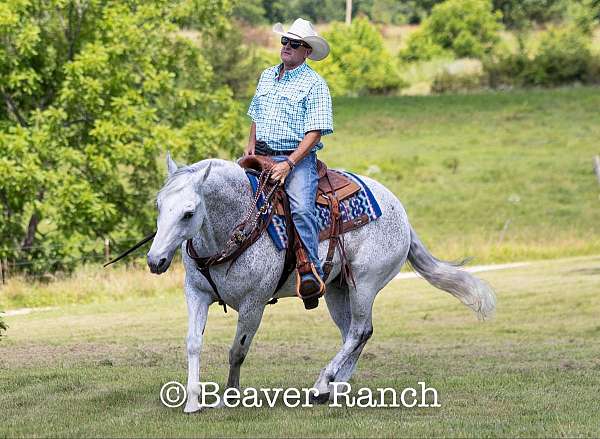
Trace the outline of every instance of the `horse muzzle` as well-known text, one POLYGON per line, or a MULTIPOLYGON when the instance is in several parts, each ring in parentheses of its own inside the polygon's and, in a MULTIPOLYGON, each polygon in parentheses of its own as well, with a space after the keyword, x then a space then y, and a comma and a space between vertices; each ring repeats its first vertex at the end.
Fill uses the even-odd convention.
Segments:
POLYGON ((149 268, 152 273, 157 274, 161 274, 165 272, 169 267, 172 261, 172 257, 168 257, 154 256, 149 253, 147 256, 147 263, 149 268))

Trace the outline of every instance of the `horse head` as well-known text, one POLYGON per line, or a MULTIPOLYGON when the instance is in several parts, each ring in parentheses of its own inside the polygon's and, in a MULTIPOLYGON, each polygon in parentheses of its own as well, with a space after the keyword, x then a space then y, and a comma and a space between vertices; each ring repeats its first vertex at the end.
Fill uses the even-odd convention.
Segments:
POLYGON ((201 189, 209 174, 212 163, 201 162, 195 165, 179 167, 167 152, 167 160, 168 178, 164 186, 158 193, 156 203, 158 211, 157 224, 157 232, 147 256, 147 263, 152 273, 161 274, 167 270, 177 249, 185 241, 192 238, 201 227, 206 215, 201 189))

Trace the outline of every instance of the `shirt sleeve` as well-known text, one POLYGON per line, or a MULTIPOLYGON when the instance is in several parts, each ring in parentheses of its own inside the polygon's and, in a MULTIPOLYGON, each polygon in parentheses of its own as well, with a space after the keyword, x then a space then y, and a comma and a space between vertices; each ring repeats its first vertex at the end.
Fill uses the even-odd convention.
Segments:
POLYGON ((255 123, 256 121, 258 110, 258 102, 256 94, 255 94, 251 101, 248 109, 247 114, 255 123))
POLYGON ((313 86, 307 95, 306 102, 306 109, 304 121, 304 132, 316 130, 320 130, 322 135, 333 134, 333 127, 332 104, 329 88, 324 80, 320 80, 313 86))
POLYGON ((260 77, 259 78, 255 92, 255 93, 251 101, 248 109, 247 114, 252 120, 256 122, 258 115, 259 110, 257 92, 265 75, 266 71, 263 71, 260 77))

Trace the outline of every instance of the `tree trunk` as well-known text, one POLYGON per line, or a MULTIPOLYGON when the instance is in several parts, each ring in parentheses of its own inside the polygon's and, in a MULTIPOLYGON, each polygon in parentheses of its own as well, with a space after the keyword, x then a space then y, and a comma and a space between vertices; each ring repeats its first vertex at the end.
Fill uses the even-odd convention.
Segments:
POLYGON ((346 25, 350 25, 351 24, 352 16, 352 0, 346 0, 346 8, 345 23, 346 25))
POLYGON ((21 244, 21 250, 28 251, 32 246, 34 242, 35 236, 40 219, 38 212, 34 212, 31 216, 28 225, 26 235, 23 240, 21 244))

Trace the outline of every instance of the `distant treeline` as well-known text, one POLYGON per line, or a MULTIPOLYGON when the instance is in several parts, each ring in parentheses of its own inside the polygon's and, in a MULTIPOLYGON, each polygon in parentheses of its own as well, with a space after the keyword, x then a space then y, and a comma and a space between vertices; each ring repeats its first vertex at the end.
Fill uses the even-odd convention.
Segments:
MULTIPOLYGON (((346 0, 237 0, 234 14, 239 19, 251 24, 270 23, 291 21, 298 17, 302 17, 317 22, 344 21, 346 0)), ((392 24, 417 24, 427 17, 434 6, 444 0, 353 0, 352 17, 365 16, 375 23, 392 24)), ((494 9, 501 12, 504 24, 509 27, 518 27, 526 23, 542 24, 554 21, 560 21, 571 5, 585 2, 582 0, 493 0, 494 9)), ((591 0, 593 6, 600 5, 600 0, 591 0)))

